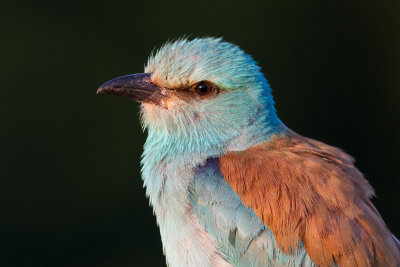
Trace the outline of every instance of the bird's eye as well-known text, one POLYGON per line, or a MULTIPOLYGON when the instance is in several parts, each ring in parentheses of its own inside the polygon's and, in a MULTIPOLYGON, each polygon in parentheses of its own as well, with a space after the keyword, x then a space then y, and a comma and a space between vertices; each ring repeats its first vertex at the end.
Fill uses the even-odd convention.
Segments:
POLYGON ((194 92, 198 95, 202 97, 215 95, 216 94, 218 93, 218 89, 214 84, 209 82, 204 81, 199 83, 194 86, 194 92))

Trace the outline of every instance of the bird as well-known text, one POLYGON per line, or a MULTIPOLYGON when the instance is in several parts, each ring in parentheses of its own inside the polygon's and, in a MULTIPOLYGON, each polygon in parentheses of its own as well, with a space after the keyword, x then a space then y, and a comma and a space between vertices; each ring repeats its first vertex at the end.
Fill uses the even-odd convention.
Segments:
POLYGON ((121 96, 140 103, 141 123, 147 134, 141 161, 141 173, 144 186, 158 224, 167 265, 172 267, 181 266, 304 266, 338 266, 342 267, 365 266, 400 266, 400 243, 387 227, 371 200, 375 191, 354 164, 354 159, 340 149, 298 134, 289 128, 278 118, 270 86, 259 66, 252 57, 236 45, 219 38, 205 37, 192 39, 182 38, 168 42, 151 54, 143 73, 131 74, 113 79, 101 85, 96 92, 121 96))

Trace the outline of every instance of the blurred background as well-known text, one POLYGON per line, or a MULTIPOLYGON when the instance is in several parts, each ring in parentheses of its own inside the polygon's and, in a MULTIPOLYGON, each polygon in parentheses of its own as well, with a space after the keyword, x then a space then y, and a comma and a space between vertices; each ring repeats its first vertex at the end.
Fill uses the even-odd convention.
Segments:
POLYGON ((94 94, 101 83, 118 76, 142 71, 148 55, 164 42, 187 34, 193 36, 219 36, 240 46, 258 61, 272 86, 279 116, 288 126, 299 133, 342 148, 357 159, 357 165, 376 190, 375 204, 393 233, 400 237, 399 197, 400 177, 400 1, 249 1, 238 4, 231 1, 114 1, 110 3, 77 1, 2 1, 0 11, 0 123, 0 266, 165 266, 159 232, 142 185, 139 162, 145 137, 138 120, 138 104, 117 97, 94 94))

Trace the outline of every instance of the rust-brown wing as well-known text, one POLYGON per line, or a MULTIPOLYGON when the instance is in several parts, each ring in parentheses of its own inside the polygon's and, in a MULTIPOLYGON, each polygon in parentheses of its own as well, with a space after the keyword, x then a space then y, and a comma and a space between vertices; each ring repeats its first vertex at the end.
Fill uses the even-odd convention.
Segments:
POLYGON ((373 194, 373 189, 358 170, 354 167, 352 158, 340 150, 317 141, 300 136, 292 132, 283 135, 275 136, 273 140, 240 152, 230 152, 220 158, 220 168, 226 180, 237 193, 245 205, 252 208, 260 219, 273 233, 281 249, 290 254, 296 249, 297 243, 301 241, 310 257, 319 266, 331 266, 335 264, 341 267, 352 266, 400 266, 400 253, 393 237, 375 208, 369 199, 373 194))

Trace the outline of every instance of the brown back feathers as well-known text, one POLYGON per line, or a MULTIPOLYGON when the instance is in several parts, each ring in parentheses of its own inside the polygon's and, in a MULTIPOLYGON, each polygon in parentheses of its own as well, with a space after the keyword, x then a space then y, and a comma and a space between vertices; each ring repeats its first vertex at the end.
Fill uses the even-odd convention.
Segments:
POLYGON ((319 266, 331 266, 335 264, 341 267, 352 266, 400 266, 400 253, 394 239, 377 211, 369 199, 373 194, 373 190, 360 172, 353 165, 354 159, 338 149, 314 140, 300 136, 292 132, 288 132, 284 135, 275 136, 273 140, 240 152, 231 152, 220 158, 220 164, 221 170, 226 180, 237 193, 245 204, 253 209, 262 222, 266 224, 273 233, 279 245, 283 251, 290 253, 296 250, 299 241, 301 241, 311 259, 319 266))

